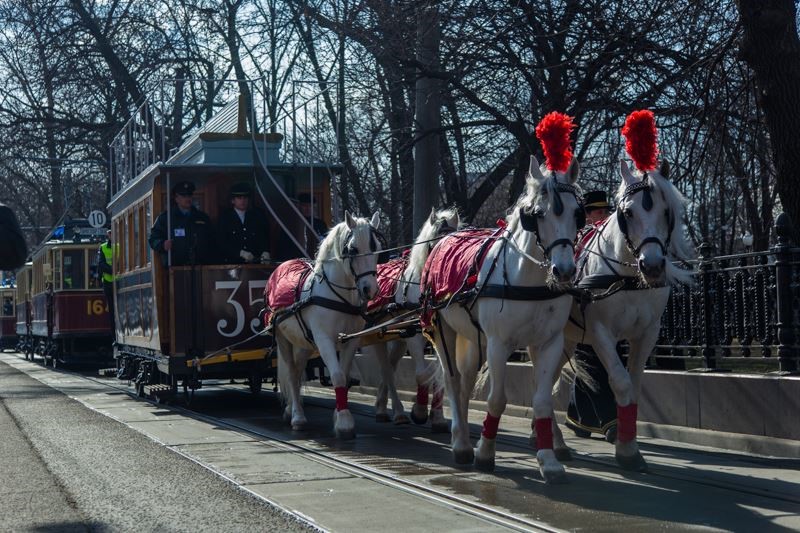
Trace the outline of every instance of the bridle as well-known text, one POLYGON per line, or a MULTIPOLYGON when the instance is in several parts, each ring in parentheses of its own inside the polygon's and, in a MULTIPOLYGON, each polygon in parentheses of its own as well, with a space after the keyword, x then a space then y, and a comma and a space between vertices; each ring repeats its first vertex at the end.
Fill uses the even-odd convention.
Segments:
MULTIPOLYGON (((532 213, 528 213, 520 206, 519 211, 520 222, 524 230, 534 233, 536 240, 536 244, 543 253, 545 258, 549 260, 551 251, 558 246, 568 246, 574 249, 575 244, 573 240, 566 238, 555 239, 547 248, 542 244, 538 224, 538 219, 544 217, 545 212, 535 208, 532 213)), ((553 176, 547 179, 553 180, 553 187, 556 192, 552 201, 553 212, 558 216, 564 213, 564 205, 559 194, 563 192, 571 193, 579 204, 574 214, 577 228, 582 228, 585 224, 584 200, 577 186, 559 182, 553 176)))
MULTIPOLYGON (((358 280, 364 277, 372 275, 377 277, 377 270, 368 270, 357 274, 353 265, 353 260, 357 257, 368 254, 360 254, 357 248, 351 243, 353 236, 351 229, 344 240, 345 244, 341 255, 343 259, 347 259, 350 271, 354 278, 356 285, 358 280)), ((379 251, 378 249, 380 242, 386 242, 381 233, 379 232, 370 225, 370 236, 369 240, 370 244, 370 255, 374 254, 379 251)))
POLYGON ((638 246, 634 246, 629 236, 627 221, 621 204, 627 199, 640 192, 643 194, 642 205, 645 211, 651 211, 653 207, 653 203, 651 187, 647 180, 647 173, 645 173, 640 182, 627 186, 617 206, 616 213, 618 225, 625 238, 626 245, 632 253, 634 257, 638 257, 642 249, 646 244, 653 243, 658 244, 661 249, 663 256, 667 255, 675 222, 674 217, 669 208, 665 209, 665 214, 668 224, 668 231, 666 241, 662 242, 658 237, 654 236, 647 237, 640 242, 638 246))

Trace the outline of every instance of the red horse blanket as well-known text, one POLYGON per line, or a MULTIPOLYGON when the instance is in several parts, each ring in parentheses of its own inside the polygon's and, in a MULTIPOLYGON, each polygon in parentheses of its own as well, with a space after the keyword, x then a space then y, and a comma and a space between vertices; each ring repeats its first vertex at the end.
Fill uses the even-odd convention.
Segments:
POLYGON ((370 313, 377 311, 394 302, 397 284, 408 264, 408 255, 377 265, 377 271, 378 293, 375 298, 369 301, 367 305, 367 311, 370 313))
POLYGON ((576 261, 582 257, 585 248, 594 237, 598 230, 608 219, 608 217, 597 222, 590 226, 587 226, 580 230, 577 236, 574 256, 576 261))
POLYGON ((483 262, 492 243, 501 236, 505 227, 504 225, 496 230, 488 229, 469 229, 453 233, 442 239, 432 250, 427 260, 421 276, 420 287, 425 309, 421 318, 423 327, 429 326, 432 313, 431 307, 440 303, 457 293, 474 287, 483 262))
POLYGON ((313 270, 312 262, 300 259, 293 259, 282 263, 277 267, 269 278, 265 290, 265 300, 267 307, 264 319, 265 326, 269 326, 276 311, 290 306, 299 300, 300 293, 308 276, 313 270))

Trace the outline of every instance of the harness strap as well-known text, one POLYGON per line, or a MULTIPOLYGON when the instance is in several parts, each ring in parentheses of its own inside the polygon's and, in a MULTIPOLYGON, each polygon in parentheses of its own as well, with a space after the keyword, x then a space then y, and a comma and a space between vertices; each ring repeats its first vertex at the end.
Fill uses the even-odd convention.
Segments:
POLYGON ((481 289, 479 296, 483 297, 522 301, 527 300, 532 300, 539 301, 557 298, 566 294, 565 292, 554 290, 546 286, 522 286, 491 284, 484 284, 481 289))

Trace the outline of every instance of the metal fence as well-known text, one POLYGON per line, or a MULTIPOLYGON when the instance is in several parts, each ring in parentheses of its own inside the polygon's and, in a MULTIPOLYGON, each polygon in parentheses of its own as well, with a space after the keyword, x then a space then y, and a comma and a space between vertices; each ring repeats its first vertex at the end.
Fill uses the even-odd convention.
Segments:
POLYGON ((767 251, 712 257, 710 245, 702 245, 697 263, 696 284, 673 288, 662 322, 661 334, 653 358, 657 368, 698 368, 712 370, 750 369, 794 373, 799 370, 797 341, 800 337, 800 249, 791 243, 793 230, 789 217, 784 212, 776 221, 777 244, 767 251))

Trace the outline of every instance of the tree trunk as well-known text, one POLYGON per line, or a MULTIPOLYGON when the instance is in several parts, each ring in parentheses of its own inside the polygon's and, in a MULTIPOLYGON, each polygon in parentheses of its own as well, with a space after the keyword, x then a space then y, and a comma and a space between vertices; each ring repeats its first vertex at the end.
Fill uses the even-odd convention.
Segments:
MULTIPOLYGON (((413 234, 418 234, 438 199, 438 186, 440 171, 439 133, 430 133, 437 130, 441 127, 440 82, 436 78, 420 75, 416 82, 416 99, 415 128, 413 234)), ((418 61, 430 71, 437 71, 440 39, 438 11, 435 6, 422 8, 418 16, 418 61)))
POLYGON ((800 222, 800 189, 797 176, 800 171, 800 134, 796 126, 800 123, 800 107, 797 100, 800 93, 800 43, 796 21, 796 6, 794 0, 736 0, 745 34, 740 49, 741 56, 755 72, 759 93, 759 103, 765 114, 777 175, 777 187, 783 208, 795 223, 800 222))

